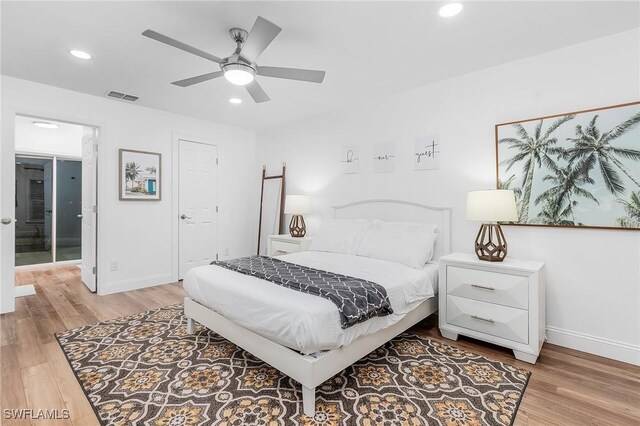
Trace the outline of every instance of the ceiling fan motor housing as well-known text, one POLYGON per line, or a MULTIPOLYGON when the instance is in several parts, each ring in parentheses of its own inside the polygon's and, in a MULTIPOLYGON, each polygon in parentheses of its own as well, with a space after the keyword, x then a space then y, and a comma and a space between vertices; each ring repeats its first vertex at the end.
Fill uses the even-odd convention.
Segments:
POLYGON ((222 71, 226 72, 235 70, 247 72, 255 76, 256 71, 253 67, 246 64, 242 62, 229 62, 221 64, 221 67, 222 71))
POLYGON ((229 36, 238 44, 233 54, 223 60, 220 64, 222 71, 227 71, 236 70, 245 71, 255 75, 256 66, 254 64, 246 62, 240 55, 243 45, 248 37, 248 33, 246 30, 236 27, 229 29, 229 36))
POLYGON ((247 40, 248 33, 246 30, 236 27, 229 29, 229 34, 233 41, 237 43, 243 43, 247 40))

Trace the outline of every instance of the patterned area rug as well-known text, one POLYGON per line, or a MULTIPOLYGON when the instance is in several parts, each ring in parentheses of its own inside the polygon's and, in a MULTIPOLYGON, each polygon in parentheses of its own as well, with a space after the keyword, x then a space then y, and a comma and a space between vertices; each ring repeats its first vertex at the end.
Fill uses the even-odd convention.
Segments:
POLYGON ((491 360, 455 347, 407 333, 400 335, 317 388, 316 416, 313 420, 302 413, 301 388, 296 382, 218 335, 200 326, 195 335, 187 335, 182 305, 172 305, 160 309, 70 330, 56 336, 102 425, 194 426, 199 425, 363 425, 442 425, 451 426, 474 425, 511 425, 530 375, 529 371, 491 360))

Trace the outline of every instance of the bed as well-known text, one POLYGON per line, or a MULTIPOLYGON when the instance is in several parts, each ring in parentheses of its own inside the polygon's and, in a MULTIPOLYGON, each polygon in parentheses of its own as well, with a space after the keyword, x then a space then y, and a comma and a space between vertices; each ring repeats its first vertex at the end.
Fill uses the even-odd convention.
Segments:
POLYGON ((450 209, 403 201, 378 199, 360 201, 332 207, 334 219, 377 219, 387 221, 433 224, 437 234, 432 260, 420 268, 413 269, 398 263, 348 254, 311 251, 280 256, 279 260, 372 281, 381 284, 386 290, 394 312, 388 316, 374 317, 345 329, 341 328, 337 309, 333 303, 323 298, 291 290, 265 281, 258 278, 215 266, 193 268, 185 277, 184 285, 186 293, 184 308, 189 332, 194 333, 194 321, 198 322, 251 353, 295 380, 302 384, 303 412, 312 418, 315 413, 315 388, 326 380, 436 311, 438 306, 437 297, 438 258, 450 252, 450 209))

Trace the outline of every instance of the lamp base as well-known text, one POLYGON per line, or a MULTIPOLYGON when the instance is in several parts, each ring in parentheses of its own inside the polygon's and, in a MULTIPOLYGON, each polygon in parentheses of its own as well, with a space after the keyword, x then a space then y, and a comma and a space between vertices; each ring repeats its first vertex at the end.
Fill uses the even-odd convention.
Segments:
POLYGON ((306 226, 302 215, 293 215, 289 227, 290 235, 293 237, 304 237, 306 234, 306 226))
POLYGON ((480 260, 483 260, 493 262, 501 262, 506 258, 507 252, 507 243, 505 237, 499 224, 482 224, 475 241, 475 252, 480 260))

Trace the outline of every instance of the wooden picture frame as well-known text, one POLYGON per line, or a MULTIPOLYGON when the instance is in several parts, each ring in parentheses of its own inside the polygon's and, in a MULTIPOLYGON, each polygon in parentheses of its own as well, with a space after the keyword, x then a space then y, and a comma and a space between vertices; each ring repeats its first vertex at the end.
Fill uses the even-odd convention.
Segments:
POLYGON ((160 201, 162 190, 162 157, 161 153, 124 149, 119 149, 119 201, 160 201))
POLYGON ((640 230, 640 101, 503 123, 495 124, 496 168, 496 188, 501 189, 513 189, 516 194, 519 218, 517 222, 503 223, 507 225, 536 226, 557 226, 574 228, 640 230))

